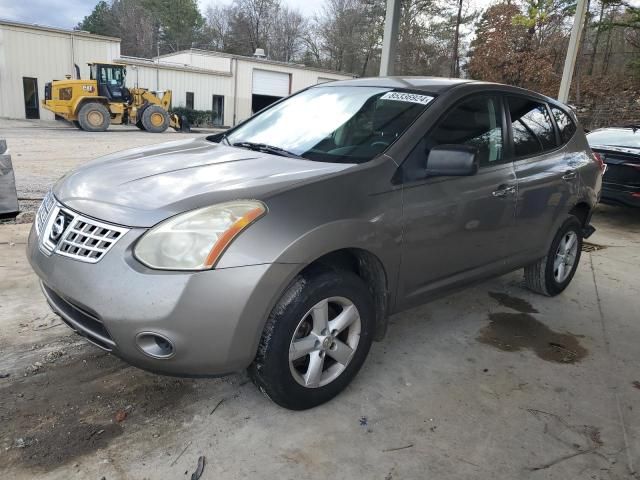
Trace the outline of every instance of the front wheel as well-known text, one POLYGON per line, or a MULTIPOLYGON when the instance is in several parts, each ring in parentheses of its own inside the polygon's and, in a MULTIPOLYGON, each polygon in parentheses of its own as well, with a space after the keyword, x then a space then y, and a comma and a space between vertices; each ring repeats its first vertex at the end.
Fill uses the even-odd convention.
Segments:
POLYGON ((535 263, 524 268, 525 284, 530 290, 548 296, 554 296, 564 291, 571 281, 575 273, 580 259, 583 239, 582 226, 577 217, 571 215, 561 226, 553 240, 546 256, 535 263))
POLYGON ((142 125, 146 131, 153 133, 162 133, 167 129, 170 123, 170 117, 166 110, 157 105, 150 105, 144 109, 141 118, 142 125))
POLYGON ((263 393, 280 406, 294 410, 308 409, 326 402, 342 391, 356 375, 366 358, 372 342, 374 323, 373 300, 364 282, 355 274, 345 271, 322 271, 299 275, 288 288, 272 311, 264 330, 256 359, 249 369, 250 376, 263 393))

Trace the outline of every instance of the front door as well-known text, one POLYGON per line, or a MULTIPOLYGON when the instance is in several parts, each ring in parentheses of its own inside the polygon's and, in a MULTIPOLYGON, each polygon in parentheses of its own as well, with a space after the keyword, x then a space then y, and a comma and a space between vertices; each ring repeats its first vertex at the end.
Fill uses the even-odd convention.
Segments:
POLYGON ((27 77, 23 77, 23 91, 25 107, 25 118, 30 119, 40 119, 39 110, 38 89, 37 78, 27 77))
POLYGON ((514 226, 517 186, 514 168, 503 152, 506 125, 500 96, 478 95, 467 98, 453 108, 417 145, 402 166, 404 172, 403 203, 403 222, 404 226, 399 299, 401 306, 406 307, 421 303, 430 296, 455 284, 499 270, 513 250, 507 240, 514 226), (461 177, 421 177, 420 172, 424 171, 429 151, 434 145, 459 144, 477 146, 481 169, 476 175, 461 177))

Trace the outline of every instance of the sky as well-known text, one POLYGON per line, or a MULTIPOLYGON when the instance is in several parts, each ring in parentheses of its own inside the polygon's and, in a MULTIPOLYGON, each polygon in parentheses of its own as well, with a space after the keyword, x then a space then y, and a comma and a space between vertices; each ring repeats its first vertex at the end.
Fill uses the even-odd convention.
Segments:
MULTIPOLYGON (((3 19, 70 29, 74 27, 87 15, 91 12, 98 0, 0 0, 0 18, 3 19)), ((287 4, 300 10, 303 14, 310 16, 319 11, 325 0, 282 0, 287 4)), ((212 3, 231 3, 232 0, 198 0, 202 12, 212 3)), ((474 6, 481 7, 489 5, 493 0, 465 0, 465 3, 471 2, 474 6)))

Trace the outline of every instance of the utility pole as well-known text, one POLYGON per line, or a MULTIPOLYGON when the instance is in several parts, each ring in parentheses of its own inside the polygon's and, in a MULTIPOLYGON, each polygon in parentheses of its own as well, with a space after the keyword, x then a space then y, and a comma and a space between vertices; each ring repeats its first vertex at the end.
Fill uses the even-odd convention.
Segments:
POLYGON ((575 16, 568 47, 564 66, 562 78, 558 95, 558 100, 564 103, 568 102, 569 93, 577 56, 587 8, 587 0, 578 0, 577 3, 575 16))
POLYGON ((390 76, 395 74, 395 62, 398 39, 401 0, 387 0, 387 4, 382 49, 380 71, 380 76, 390 76))
POLYGON ((451 77, 454 78, 459 77, 459 32, 461 20, 462 8, 463 4, 463 0, 459 0, 459 4, 457 17, 456 24, 454 44, 453 52, 453 56, 451 68, 451 77))

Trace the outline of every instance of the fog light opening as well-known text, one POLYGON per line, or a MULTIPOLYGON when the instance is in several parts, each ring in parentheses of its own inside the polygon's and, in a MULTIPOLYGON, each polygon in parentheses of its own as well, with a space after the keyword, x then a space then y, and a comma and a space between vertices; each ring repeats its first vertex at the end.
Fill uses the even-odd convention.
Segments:
POLYGON ((171 357, 174 355, 175 351, 174 347, 171 341, 165 337, 156 333, 148 332, 137 334, 136 341, 137 345, 142 351, 142 352, 151 357, 161 359, 166 359, 171 357))

